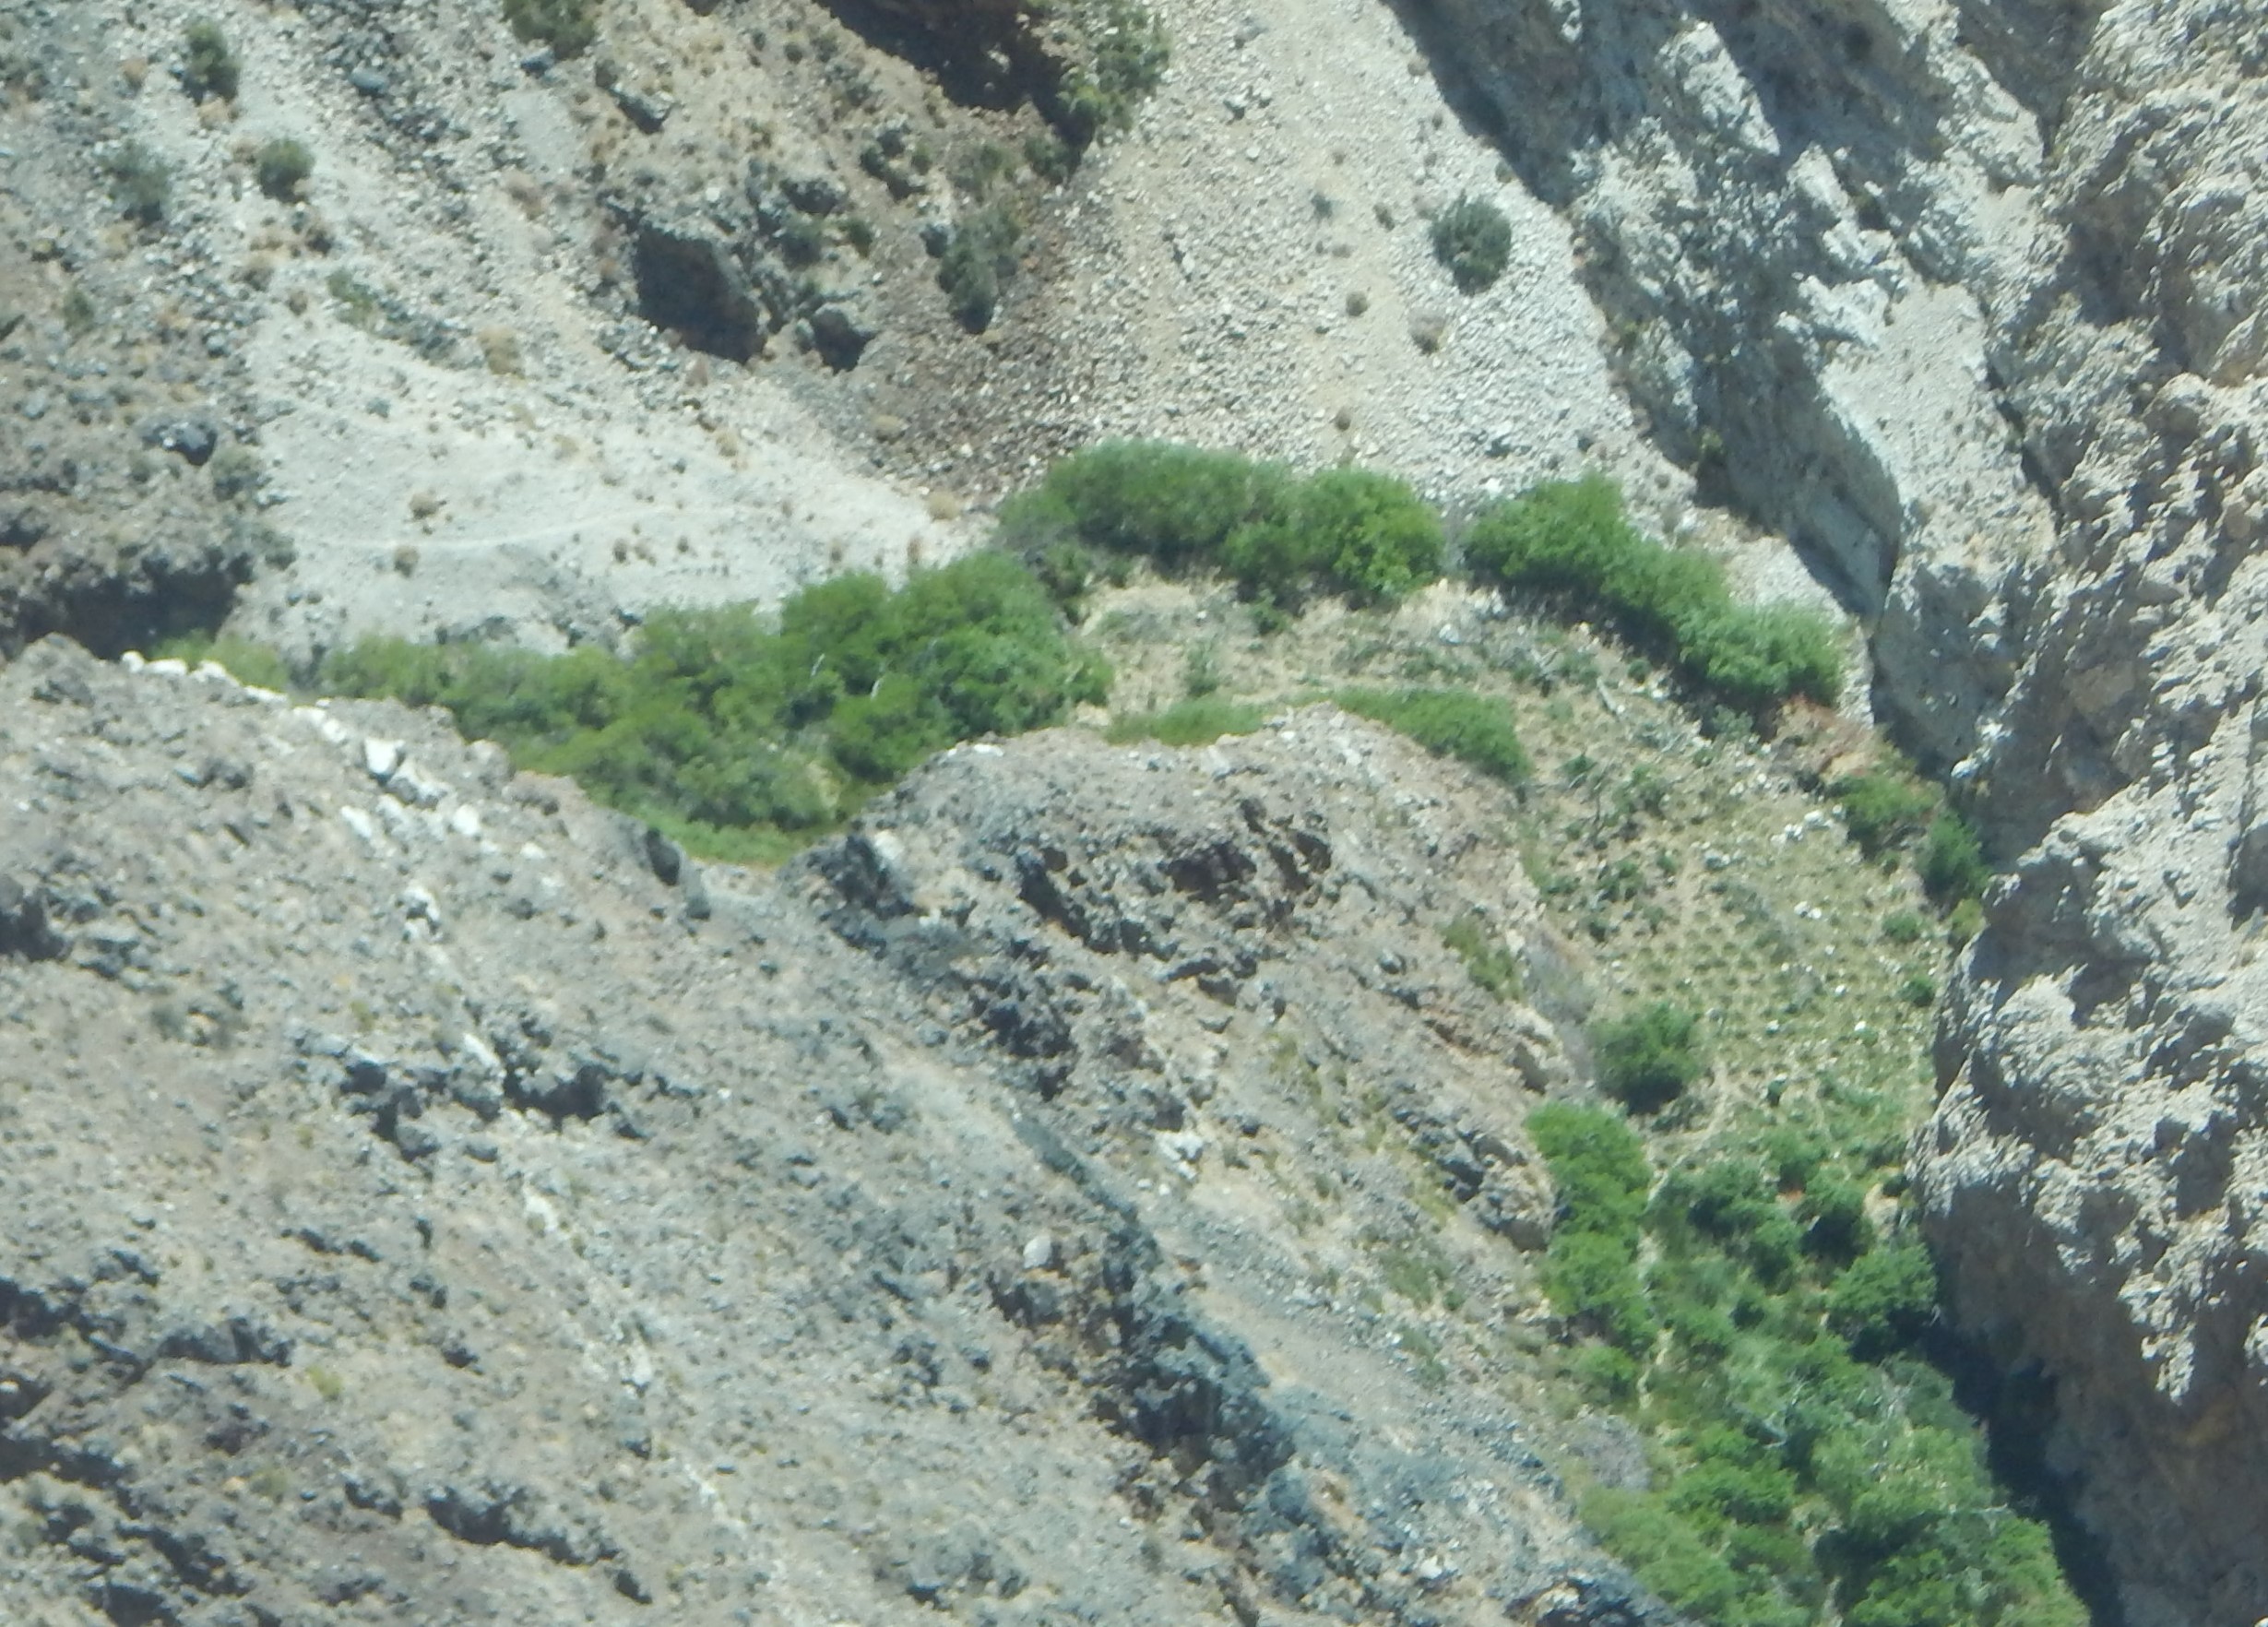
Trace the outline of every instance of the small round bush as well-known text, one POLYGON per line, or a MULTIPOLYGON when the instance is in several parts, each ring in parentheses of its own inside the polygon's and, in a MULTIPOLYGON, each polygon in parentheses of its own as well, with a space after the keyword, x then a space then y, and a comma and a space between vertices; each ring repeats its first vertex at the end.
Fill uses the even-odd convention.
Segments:
POLYGON ((111 159, 107 167, 113 184, 113 195, 124 215, 145 225, 156 225, 163 220, 171 195, 172 177, 170 168, 139 142, 130 143, 111 159))
POLYGON ((1651 1112, 1669 1103, 1700 1076, 1708 1065, 1694 1014, 1668 1002, 1657 1002, 1630 1015, 1602 1025, 1594 1039, 1601 1087, 1633 1111, 1651 1112))
POLYGON ((1435 258, 1448 270, 1458 290, 1468 294, 1478 293, 1498 281, 1509 262, 1512 237, 1509 220, 1501 209, 1484 200, 1463 196, 1436 218, 1431 232, 1435 258))
POLYGON ((524 42, 549 45, 559 57, 573 57, 588 48, 597 39, 592 0, 504 0, 504 17, 517 37, 524 42))
POLYGON ((313 171, 314 157, 304 144, 291 138, 273 138, 261 146, 255 158, 255 179, 262 193, 278 201, 290 201, 313 171))
POLYGON ((211 97, 232 101, 239 92, 240 65, 219 24, 206 18, 191 21, 184 30, 185 58, 181 83, 193 100, 201 102, 211 97))

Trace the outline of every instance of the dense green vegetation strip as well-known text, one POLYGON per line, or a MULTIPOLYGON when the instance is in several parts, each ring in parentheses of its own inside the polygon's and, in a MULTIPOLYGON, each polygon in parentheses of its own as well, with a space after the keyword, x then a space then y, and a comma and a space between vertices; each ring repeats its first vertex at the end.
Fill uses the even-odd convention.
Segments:
POLYGON ((662 612, 648 619, 629 659, 590 647, 552 657, 487 645, 417 645, 396 639, 367 639, 325 662, 319 686, 333 695, 389 697, 451 709, 465 733, 504 742, 522 767, 575 777, 597 799, 647 819, 707 855, 768 860, 839 822, 863 800, 947 744, 985 733, 1017 733, 1060 721, 1073 703, 1105 698, 1109 670, 1071 637, 1049 596, 1014 559, 986 552, 915 577, 895 593, 876 576, 847 575, 802 590, 784 604, 774 630, 747 607, 662 612))
MULTIPOLYGON (((1339 593, 1359 603, 1392 603, 1441 576, 1450 563, 1449 531, 1407 483, 1362 469, 1335 469, 1307 477, 1231 454, 1158 443, 1110 443, 1057 462, 1040 485, 1003 505, 999 540, 1056 582, 1083 585, 1096 567, 1087 552, 1145 556, 1165 570, 1219 569, 1261 605, 1287 612, 1319 592, 1339 593)), ((1669 662, 1718 703, 1760 714, 1799 695, 1831 706, 1839 693, 1843 661, 1835 631, 1823 616, 1793 605, 1737 605, 1716 560, 1648 539, 1630 523, 1614 483, 1596 475, 1573 482, 1547 482, 1476 514, 1461 537, 1465 565, 1478 578, 1558 594, 1581 612, 1612 621, 1637 644, 1669 662)))
POLYGON ((2011 1507, 1989 1470, 1980 1432, 1956 1404, 1950 1381, 1918 1348, 1934 1320, 1938 1284, 1923 1247, 1903 1235, 1877 1236, 1863 1186, 1826 1147, 1784 1130, 1656 1176, 1639 1134, 1613 1110, 1552 1103, 1531 1115, 1530 1129, 1558 1184, 1563 1212, 1546 1255, 1545 1288, 1556 1308, 1590 1336, 1574 1367, 1596 1401, 1628 1414, 1656 1448, 1653 1490, 1597 1489, 1583 1501, 1584 1517, 1647 1585, 1680 1609, 1719 1627, 1797 1627, 1835 1614, 1853 1627, 2080 1627, 2087 1616, 2060 1574, 2046 1526, 2011 1507))

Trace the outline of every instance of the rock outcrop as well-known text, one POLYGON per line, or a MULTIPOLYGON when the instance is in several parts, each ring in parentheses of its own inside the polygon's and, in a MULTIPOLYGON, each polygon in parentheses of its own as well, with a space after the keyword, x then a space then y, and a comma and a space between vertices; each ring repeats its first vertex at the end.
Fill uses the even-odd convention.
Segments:
POLYGON ((1326 707, 1205 753, 1122 750, 1063 731, 948 753, 835 842, 770 878, 701 869, 665 841, 394 706, 302 707, 165 662, 131 673, 50 640, 1 673, 0 1133, 0 1615, 16 1623, 390 1619, 448 1622, 1014 1620, 1487 1622, 1667 1621, 1582 1538, 1504 1395, 1501 1321, 1535 1302, 1525 1261, 1552 1204, 1519 1125, 1564 1065, 1548 1026, 1474 987, 1439 932, 1477 907, 1512 944, 1538 929, 1527 884, 1469 832, 1484 786, 1326 707), (1390 1288, 1410 1261, 1455 1261, 1466 1312, 1390 1288))
POLYGON ((1431 11, 1526 180, 1574 220, 1632 396, 1699 482, 1806 543, 1873 623, 1877 712, 1928 766, 1950 775, 2010 871, 1948 1000, 1939 1058, 1948 1094, 1915 1163, 1920 1194, 1964 1321, 2009 1364, 2034 1364, 2057 1395, 2053 1467, 2074 1476, 2081 1514, 2102 1538, 2133 1622, 2250 1622, 2267 1612, 2268 1287, 2259 1271, 2262 996, 2249 966, 2263 902, 2259 680, 2267 653, 2258 549, 2268 524, 2268 11, 2255 4, 1582 6, 1438 0, 1431 11))

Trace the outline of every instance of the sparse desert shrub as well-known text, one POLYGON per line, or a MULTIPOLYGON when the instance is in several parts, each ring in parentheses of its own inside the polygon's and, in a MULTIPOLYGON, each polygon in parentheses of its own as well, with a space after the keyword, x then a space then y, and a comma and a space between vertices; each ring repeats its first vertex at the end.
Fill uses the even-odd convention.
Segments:
POLYGON ((161 223, 171 198, 172 178, 171 168, 142 144, 131 141, 112 157, 106 166, 113 184, 113 195, 124 215, 146 226, 161 223))
POLYGON ((548 45, 559 57, 574 57, 591 46, 596 37, 593 0, 503 0, 504 17, 517 36, 525 42, 548 45))
POLYGON ((1095 30, 1091 64, 1072 68, 1047 111, 1073 148, 1084 149, 1104 130, 1131 125, 1134 108, 1158 86, 1171 55, 1163 28, 1149 9, 1133 0, 1113 0, 1095 30))
POLYGON ((1530 774, 1531 763, 1514 730, 1510 709, 1503 702, 1464 691, 1412 688, 1393 691, 1358 688, 1340 692, 1334 697, 1344 709, 1377 721, 1406 735, 1436 755, 1450 756, 1510 785, 1519 783, 1530 774))
POLYGON ((1001 205, 974 211, 953 233, 941 259, 937 281, 947 296, 948 309, 960 325, 972 333, 984 331, 995 315, 1003 284, 1015 269, 1014 251, 1022 231, 1012 211, 1001 205))
POLYGON ((1512 241, 1509 220, 1501 208, 1485 200, 1461 195, 1456 202, 1441 211, 1433 222, 1431 237, 1434 257, 1448 270, 1458 290, 1468 294, 1478 293, 1497 282, 1508 264, 1512 241))
POLYGON ((279 201, 289 201, 295 197, 302 184, 313 173, 314 156, 304 144, 293 138, 273 138, 261 145, 254 160, 255 180, 262 194, 279 201))
POLYGON ((1928 933, 1928 923, 1922 915, 1911 909, 1900 909, 1886 913, 1882 923, 1882 932, 1885 942, 1903 946, 1919 943, 1928 933))
POLYGON ((1706 1071, 1707 1057, 1699 1031, 1698 1016, 1669 1002, 1656 1002, 1633 1014, 1601 1025, 1594 1034, 1594 1047, 1601 1087, 1634 1111, 1654 1111, 1672 1101, 1706 1071))
POLYGON ((219 24, 208 18, 196 18, 188 23, 184 31, 184 57, 182 84, 192 99, 201 102, 210 98, 232 101, 239 90, 242 66, 219 24))
POLYGON ((266 480, 266 471, 258 455, 249 447, 240 445, 232 445, 220 449, 208 459, 208 471, 215 494, 225 501, 239 501, 253 495, 266 480))

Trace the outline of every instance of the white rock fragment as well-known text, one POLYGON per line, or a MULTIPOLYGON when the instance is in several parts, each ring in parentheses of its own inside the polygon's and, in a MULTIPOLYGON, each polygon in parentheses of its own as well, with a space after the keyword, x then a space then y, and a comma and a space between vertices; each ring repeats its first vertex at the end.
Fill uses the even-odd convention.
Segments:
POLYGON ((1027 1240, 1022 1250, 1022 1263, 1025 1269, 1035 1271, 1050 1269, 1055 1263, 1057 1255, 1057 1244, 1052 1235, 1042 1231, 1027 1240))
POLYGON ((370 737, 363 742, 362 754, 365 767, 372 777, 383 784, 388 782, 396 773, 403 759, 403 747, 400 742, 370 737))

